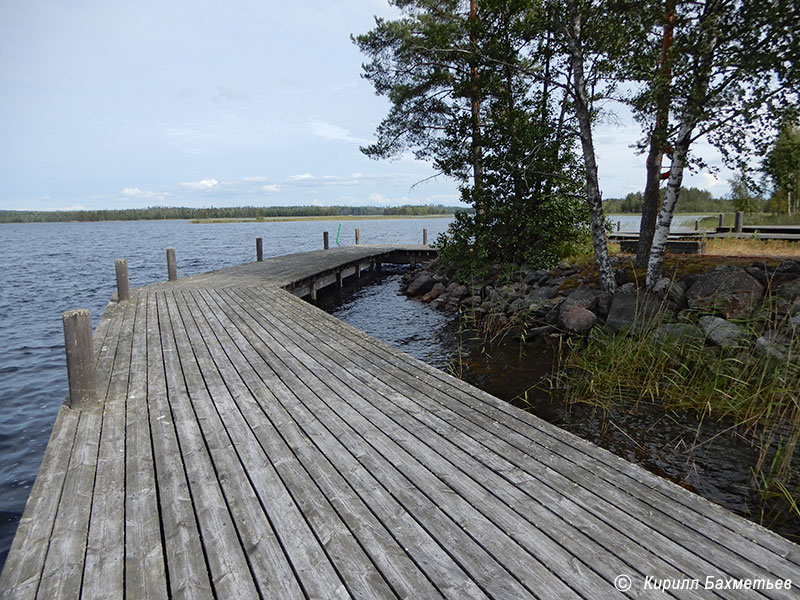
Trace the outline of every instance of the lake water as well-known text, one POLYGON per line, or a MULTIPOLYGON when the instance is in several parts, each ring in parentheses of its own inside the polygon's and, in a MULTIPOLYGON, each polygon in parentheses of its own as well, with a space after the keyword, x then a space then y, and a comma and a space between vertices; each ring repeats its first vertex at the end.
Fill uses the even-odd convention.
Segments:
MULTIPOLYGON (((90 308, 95 326, 115 289, 114 259, 127 257, 132 288, 166 280, 165 247, 176 248, 179 277, 255 261, 255 238, 262 237, 265 257, 321 249, 323 232, 328 231, 333 246, 339 223, 332 221, 196 224, 185 221, 140 221, 136 222, 16 224, 0 224, 0 569, 3 563, 40 464, 57 411, 67 395, 67 385, 61 312, 73 308, 90 308)), ((361 243, 422 243, 422 229, 427 227, 430 242, 446 229, 450 218, 342 221, 341 245, 354 244, 354 229, 359 228, 361 243)))
MULTIPOLYGON (((328 231, 333 246, 339 223, 332 221, 196 224, 185 221, 140 221, 136 222, 18 224, 0 224, 0 569, 3 563, 42 458, 55 417, 67 393, 61 312, 71 308, 90 308, 95 326, 115 289, 114 259, 127 257, 132 288, 166 280, 165 247, 176 248, 179 277, 249 262, 255 259, 255 238, 263 237, 265 257, 321 249, 323 231, 328 231)), ((451 321, 420 303, 391 303, 384 292, 363 288, 369 302, 377 310, 359 321, 360 309, 350 316, 353 324, 443 369, 451 358, 436 336, 451 321)), ((431 242, 448 227, 450 218, 342 221, 340 244, 354 244, 354 229, 359 228, 361 244, 422 243, 422 228, 427 228, 431 242)), ((613 224, 622 219, 622 230, 635 230, 639 217, 609 217, 613 224)), ((695 217, 678 217, 674 226, 693 225, 695 217)))

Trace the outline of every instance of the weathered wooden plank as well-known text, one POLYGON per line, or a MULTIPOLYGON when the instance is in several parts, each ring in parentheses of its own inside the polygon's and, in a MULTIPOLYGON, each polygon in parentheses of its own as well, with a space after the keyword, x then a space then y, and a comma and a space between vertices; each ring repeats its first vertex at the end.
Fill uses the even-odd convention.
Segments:
MULTIPOLYGON (((484 597, 483 593, 469 578, 437 540, 410 515, 384 485, 359 463, 351 448, 325 427, 319 419, 301 400, 300 396, 308 393, 307 388, 287 371, 266 342, 252 331, 249 317, 241 308, 222 300, 216 313, 228 332, 232 333, 239 344, 245 342, 252 350, 245 353, 266 388, 274 396, 260 397, 259 402, 274 421, 278 430, 291 436, 290 443, 303 460, 306 467, 317 474, 316 481, 326 488, 343 480, 358 498, 353 497, 346 488, 333 488, 337 491, 330 496, 342 509, 353 506, 355 522, 361 521, 361 534, 378 541, 376 561, 397 559, 395 566, 382 566, 382 571, 390 581, 400 584, 415 579, 414 565, 447 597, 484 597), (336 469, 332 473, 323 467, 327 461, 336 469)), ((374 552, 376 547, 364 543, 365 550, 374 552)), ((214 291, 210 295, 219 298, 214 291)))
POLYGON ((147 393, 148 387, 147 372, 148 368, 147 349, 147 294, 141 294, 136 300, 136 309, 134 317, 129 381, 125 407, 125 449, 126 455, 125 478, 125 534, 124 539, 125 561, 125 593, 132 598, 153 599, 162 599, 168 596, 166 572, 162 539, 151 431, 149 422, 147 393))
MULTIPOLYGON (((165 304, 169 312, 180 368, 188 386, 188 396, 210 456, 216 476, 220 480, 222 494, 230 512, 230 525, 218 518, 219 523, 209 523, 209 531, 204 533, 204 539, 215 539, 216 543, 206 545, 209 563, 218 562, 218 571, 230 576, 223 583, 228 586, 234 585, 240 588, 224 590, 215 577, 215 589, 226 597, 257 596, 255 586, 260 586, 264 597, 295 597, 303 594, 292 576, 292 571, 277 540, 271 522, 283 516, 270 514, 269 503, 275 503, 291 518, 291 507, 284 504, 281 497, 285 493, 277 477, 269 477, 271 466, 252 433, 243 421, 216 369, 197 330, 193 317, 182 296, 166 295, 165 304), (261 500, 254 489, 263 486, 261 500)), ((290 539, 302 539, 307 532, 297 532, 297 536, 290 539)), ((296 513, 295 519, 303 517, 296 513)))
MULTIPOLYGON (((225 416, 243 420, 241 424, 232 423, 238 428, 246 424, 255 439, 239 440, 237 445, 243 446, 241 453, 252 452, 257 442, 263 449, 255 458, 266 463, 280 476, 281 484, 299 510, 299 514, 312 529, 306 532, 287 530, 286 524, 279 528, 279 535, 282 529, 290 555, 295 554, 291 540, 299 535, 313 535, 333 564, 337 574, 342 577, 349 593, 356 598, 375 598, 394 597, 386 582, 371 565, 368 558, 345 525, 316 487, 291 450, 256 402, 252 390, 237 369, 248 369, 247 361, 236 346, 226 343, 229 339, 224 330, 215 329, 208 319, 216 322, 214 312, 199 294, 187 295, 187 313, 192 315, 205 342, 208 352, 207 359, 213 362, 225 384, 234 394, 240 413, 226 407, 225 416)), ((281 496, 282 489, 273 492, 268 489, 260 492, 268 516, 279 522, 287 511, 275 502, 286 502, 281 496)), ((326 582, 325 577, 331 578, 331 574, 323 572, 324 577, 317 573, 311 575, 312 582, 304 586, 310 595, 318 595, 322 592, 330 594, 336 582, 326 582)), ((213 382, 216 377, 213 373, 209 385, 210 391, 219 407, 219 399, 228 397, 227 391, 219 388, 220 382, 213 382)), ((309 573, 294 560, 296 570, 301 577, 309 573)), ((250 382, 260 388, 250 367, 250 382)), ((248 472, 260 474, 260 468, 248 468, 248 472)), ((202 364, 204 375, 213 370, 202 364)))
MULTIPOLYGON (((532 592, 506 569, 505 565, 483 547, 484 543, 495 544, 508 537, 502 532, 485 523, 478 514, 462 514, 459 509, 470 509, 459 504, 459 498, 451 493, 419 489, 409 477, 414 475, 406 470, 402 461, 407 459, 389 448, 374 425, 362 422, 337 395, 335 391, 326 387, 302 362, 308 358, 298 349, 287 350, 253 319, 254 315, 249 313, 254 328, 283 364, 279 370, 280 378, 291 381, 292 390, 304 390, 302 401, 346 447, 352 449, 358 461, 371 472, 421 525, 432 534, 482 588, 499 597, 530 597, 532 592), (359 427, 353 427, 339 411, 359 421, 359 427), (430 499, 435 494, 437 501, 430 499)), ((560 590, 568 593, 566 586, 550 574, 530 569, 530 579, 552 587, 556 594, 560 590)), ((421 472, 418 474, 435 489, 439 484, 436 479, 421 472)), ((514 543, 505 549, 511 557, 515 556, 514 543)))
MULTIPOLYGON (((729 537, 739 535, 740 529, 735 528, 735 523, 742 520, 689 494, 683 490, 676 495, 683 496, 682 503, 699 503, 698 509, 709 510, 712 514, 711 519, 700 519, 696 513, 701 510, 690 511, 689 515, 675 514, 676 507, 670 499, 665 500, 660 493, 651 494, 651 490, 638 479, 646 481, 650 479, 656 480, 656 484, 668 489, 669 485, 664 485, 661 480, 636 468, 631 468, 633 473, 639 472, 632 482, 638 493, 634 501, 638 503, 631 509, 633 514, 647 515, 658 514, 653 512, 652 501, 661 499, 663 507, 659 507, 667 522, 678 519, 695 519, 691 528, 687 528, 679 522, 672 531, 664 527, 664 521, 659 519, 651 520, 659 531, 667 529, 667 533, 673 533, 679 543, 689 534, 693 537, 695 533, 699 533, 698 541, 713 545, 724 544, 732 545, 734 552, 728 551, 723 562, 731 556, 742 553, 738 543, 732 543, 729 537), (719 530, 719 525, 714 517, 733 522, 734 526, 727 530, 719 530)), ((593 463, 593 453, 606 453, 584 442, 557 430, 555 434, 548 429, 555 429, 533 422, 537 427, 533 432, 537 435, 531 436, 531 430, 527 431, 527 438, 517 444, 518 449, 529 454, 532 448, 538 448, 542 453, 542 457, 532 456, 537 460, 528 462, 534 465, 548 464, 554 455, 550 446, 543 446, 540 440, 533 439, 541 432, 545 433, 547 438, 560 442, 559 448, 568 452, 567 461, 560 461, 571 470, 568 474, 570 481, 598 480, 600 487, 596 492, 596 497, 601 498, 608 494, 619 493, 621 501, 631 503, 630 489, 617 492, 604 481, 617 479, 620 473, 607 472, 599 478, 587 471, 582 465, 593 463)), ((760 566, 764 562, 779 566, 783 564, 785 568, 772 575, 786 577, 792 569, 782 557, 790 556, 795 549, 794 545, 772 534, 768 534, 767 541, 787 548, 789 552, 779 552, 778 556, 770 555, 760 543, 754 544, 746 537, 740 543, 755 553, 750 556, 751 565, 740 564, 736 571, 748 570, 752 573, 755 568, 757 573, 763 572, 760 566)), ((506 419, 513 427, 519 425, 520 421, 507 414, 508 409, 495 399, 491 401, 484 399, 474 403, 479 410, 477 419, 480 426, 484 421, 494 428, 501 439, 509 437, 504 425, 500 425, 494 421, 506 419), (487 411, 491 411, 491 420, 486 420, 487 411), (498 403, 501 410, 497 410, 498 403)), ((442 397, 475 399, 473 394, 482 394, 469 386, 455 380, 450 386, 462 387, 467 394, 454 395, 451 390, 442 397)), ((434 387, 439 384, 449 383, 448 378, 428 367, 425 385, 434 387)), ((376 349, 374 341, 359 332, 351 335, 361 336, 364 340, 364 344, 370 352, 376 349)), ((399 361, 403 369, 412 370, 416 361, 404 358, 399 361)), ((347 334, 350 329, 337 324, 340 335, 347 334)), ((625 462, 611 456, 610 463, 622 462, 624 466, 629 467, 625 462)), ((745 521, 743 530, 754 527, 745 521)), ((522 423, 524 430, 528 424, 522 423)), ((602 461, 597 466, 605 466, 602 461)), ((620 521, 625 526, 628 521, 620 521)), ((527 420, 532 420, 526 414, 527 420)))
POLYGON ((67 471, 58 511, 50 540, 37 596, 43 598, 71 598, 79 596, 82 582, 86 542, 95 476, 102 415, 100 406, 84 407, 80 412, 75 441, 67 471))
POLYGON ((21 600, 35 598, 41 577, 52 531, 55 523, 65 478, 75 440, 80 413, 71 410, 63 404, 58 413, 40 469, 28 499, 0 579, 0 590, 3 598, 13 598, 21 600))
MULTIPOLYGON (((393 374, 389 364, 376 365, 375 372, 362 371, 370 364, 368 356, 360 354, 338 334, 329 337, 319 320, 308 321, 296 312, 282 312, 282 323, 273 322, 275 329, 285 329, 298 339, 306 339, 308 351, 342 381, 343 388, 353 390, 375 408, 380 407, 392 421, 381 420, 383 432, 400 426, 416 437, 407 448, 417 447, 415 455, 435 470, 437 453, 448 460, 449 465, 439 466, 438 471, 454 488, 458 488, 492 519, 501 518, 510 506, 522 521, 522 527, 515 527, 513 521, 497 525, 507 531, 518 532, 519 542, 533 552, 554 572, 567 579, 579 563, 586 571, 597 570, 606 584, 623 572, 633 575, 631 565, 646 566, 650 571, 642 576, 659 572, 664 577, 680 577, 684 574, 641 545, 642 536, 658 535, 653 530, 639 531, 639 536, 624 537, 618 529, 620 519, 629 519, 628 515, 617 512, 603 520, 603 507, 582 507, 571 499, 571 489, 558 490, 549 487, 549 477, 536 480, 500 454, 488 448, 485 431, 475 428, 467 435, 460 429, 465 425, 453 412, 435 413, 425 406, 425 392, 413 388, 393 374), (462 484, 473 478, 483 489, 471 493, 462 484), (315 351, 326 347, 336 354, 331 358, 315 351), (529 533, 537 531, 541 535, 532 546, 529 533), (618 556, 608 555, 607 547, 618 548, 618 556), (483 490, 490 491, 497 499, 487 499, 483 490), (566 557, 560 546, 570 551, 566 557), (381 381, 376 378, 375 373, 381 373, 381 381), (603 539, 602 546, 595 539, 603 539)), ((272 302, 269 314, 259 305, 265 318, 279 315, 278 302, 272 302)), ((684 562, 684 567, 695 564, 696 558, 684 562)), ((595 582, 594 594, 599 593, 600 583, 595 582)), ((581 576, 582 580, 591 582, 591 576, 581 576)), ((594 498, 602 505, 605 499, 594 498)))
POLYGON ((157 306, 164 293, 156 292, 147 296, 147 401, 157 484, 160 516, 170 595, 174 598, 212 598, 213 593, 196 514, 194 486, 209 486, 212 490, 216 483, 208 475, 208 471, 198 472, 206 464, 202 440, 190 440, 178 434, 181 427, 188 430, 188 437, 193 435, 192 422, 181 422, 188 417, 181 408, 178 390, 167 390, 167 370, 171 375, 175 351, 170 342, 169 320, 157 306))
POLYGON ((424 442, 410 434, 404 427, 413 415, 402 409, 393 412, 394 404, 386 397, 378 397, 372 388, 378 384, 373 375, 365 375, 369 385, 364 385, 349 374, 361 370, 357 364, 351 364, 344 368, 318 351, 327 341, 324 335, 317 335, 316 343, 298 344, 302 337, 297 330, 285 335, 284 331, 291 327, 291 318, 284 321, 276 320, 272 311, 261 310, 253 311, 252 318, 260 318, 280 346, 292 352, 303 366, 313 372, 331 391, 335 391, 346 402, 336 411, 393 464, 404 466, 400 471, 440 507, 449 509, 452 518, 467 531, 522 581, 531 579, 531 588, 558 590, 559 582, 569 574, 578 571, 571 584, 579 594, 597 597, 616 596, 617 592, 609 582, 594 572, 591 562, 599 559, 584 548, 583 562, 535 527, 520 514, 516 513, 486 488, 476 483, 471 475, 440 455, 440 445, 429 443, 436 438, 434 431, 425 430, 422 435, 424 442), (538 573, 556 574, 552 580, 546 576, 537 580, 538 573), (364 399, 370 397, 375 401, 372 405, 364 399))
POLYGON ((104 386, 103 421, 97 465, 97 471, 88 535, 82 594, 84 598, 121 598, 124 594, 124 545, 119 541, 124 540, 125 530, 125 404, 131 362, 134 323, 136 312, 136 303, 126 303, 116 314, 101 352, 98 375, 108 379, 108 384, 104 386))

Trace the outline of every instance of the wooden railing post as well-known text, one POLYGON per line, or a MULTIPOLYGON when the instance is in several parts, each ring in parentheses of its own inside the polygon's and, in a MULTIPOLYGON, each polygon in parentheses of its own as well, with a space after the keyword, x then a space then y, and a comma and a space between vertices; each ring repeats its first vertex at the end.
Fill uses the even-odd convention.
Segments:
POLYGON ((357 246, 360 242, 360 234, 359 229, 355 229, 355 243, 357 246))
POLYGON ((257 261, 259 262, 263 261, 263 242, 262 238, 258 237, 260 238, 256 238, 256 247, 257 261))
POLYGON ((616 228, 617 232, 620 232, 621 230, 621 221, 618 220, 617 222, 617 226, 616 228))
POLYGON ((130 290, 128 266, 127 259, 117 259, 115 262, 117 293, 118 301, 121 302, 129 300, 130 296, 130 290))
POLYGON ((735 233, 741 233, 743 225, 743 214, 740 210, 735 213, 735 222, 734 229, 735 233))
POLYGON ((173 281, 177 279, 176 255, 174 248, 168 248, 166 251, 167 262, 168 276, 168 281, 173 281))
POLYGON ((724 217, 723 213, 720 213, 719 215, 719 219, 718 226, 721 227, 723 226, 723 221, 724 217))
POLYGON ((423 228, 423 245, 427 245, 428 243, 427 239, 428 237, 428 232, 427 228, 423 228))
POLYGON ((695 223, 695 231, 698 231, 699 229, 699 220, 696 220, 695 223))
POLYGON ((323 232, 323 246, 325 250, 329 250, 329 234, 327 231, 323 232))
POLYGON ((91 316, 89 309, 76 309, 63 312, 62 317, 64 333, 68 375, 70 407, 75 408, 81 408, 86 407, 97 401, 97 395, 94 352, 92 335, 91 316))

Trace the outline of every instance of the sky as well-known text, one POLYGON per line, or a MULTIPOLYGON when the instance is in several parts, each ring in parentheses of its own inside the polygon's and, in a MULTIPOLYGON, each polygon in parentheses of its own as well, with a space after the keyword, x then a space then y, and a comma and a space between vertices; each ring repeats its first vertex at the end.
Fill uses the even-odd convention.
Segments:
MULTIPOLYGON (((350 41, 350 35, 369 31, 376 16, 391 17, 397 13, 385 0, 302 0, 295 2, 268 0, 138 0, 132 3, 115 0, 3 0, 0 4, 0 209, 39 210, 140 208, 151 206, 221 206, 458 204, 457 184, 443 177, 419 183, 435 174, 429 165, 406 155, 394 161, 376 161, 363 156, 358 147, 373 141, 374 131, 390 106, 359 73, 366 59, 350 41)), ((644 158, 629 147, 640 136, 638 127, 622 114, 616 123, 603 124, 595 133, 603 197, 621 197, 644 186, 644 158)), ((729 173, 723 170, 717 177, 702 173, 685 178, 685 184, 706 188, 716 195, 727 194, 729 173)), ((719 164, 719 157, 707 147, 699 151, 712 164, 719 164)))

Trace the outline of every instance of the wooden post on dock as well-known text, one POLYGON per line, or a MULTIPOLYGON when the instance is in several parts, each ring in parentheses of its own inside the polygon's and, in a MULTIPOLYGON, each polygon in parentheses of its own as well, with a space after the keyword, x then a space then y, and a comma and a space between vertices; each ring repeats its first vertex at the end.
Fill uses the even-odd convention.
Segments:
POLYGON ((263 239, 259 237, 260 238, 256 238, 256 247, 257 261, 259 262, 263 261, 263 239))
POLYGON ((695 223, 695 231, 698 231, 699 229, 699 220, 696 220, 695 223))
POLYGON ((168 276, 168 281, 173 281, 177 279, 176 254, 174 248, 167 248, 166 251, 167 262, 168 276))
POLYGON ((329 234, 327 231, 323 232, 323 246, 325 250, 329 250, 329 234))
POLYGON ((428 237, 428 232, 427 228, 423 228, 423 245, 427 245, 428 243, 427 239, 428 237))
POLYGON ((621 221, 618 220, 617 223, 617 232, 621 231, 621 221))
POLYGON ((317 300, 317 293, 316 280, 315 280, 311 282, 310 287, 310 298, 312 302, 316 302, 317 300))
POLYGON ((118 302, 128 301, 130 295, 130 290, 128 264, 127 259, 117 259, 115 262, 117 293, 118 302))
POLYGON ((343 286, 343 282, 342 273, 341 269, 337 269, 336 274, 336 282, 337 288, 341 289, 343 286))
POLYGON ((718 226, 721 227, 723 226, 723 221, 724 217, 723 213, 720 213, 719 216, 718 226))
POLYGON ((360 242, 360 233, 358 228, 356 228, 355 231, 355 243, 357 246, 360 242))
POLYGON ((735 213, 735 222, 734 229, 735 233, 741 233, 743 225, 743 214, 740 210, 735 213))
POLYGON ((70 405, 73 409, 86 407, 97 401, 97 395, 95 365, 90 311, 86 309, 76 309, 63 312, 62 315, 67 363, 70 405))

